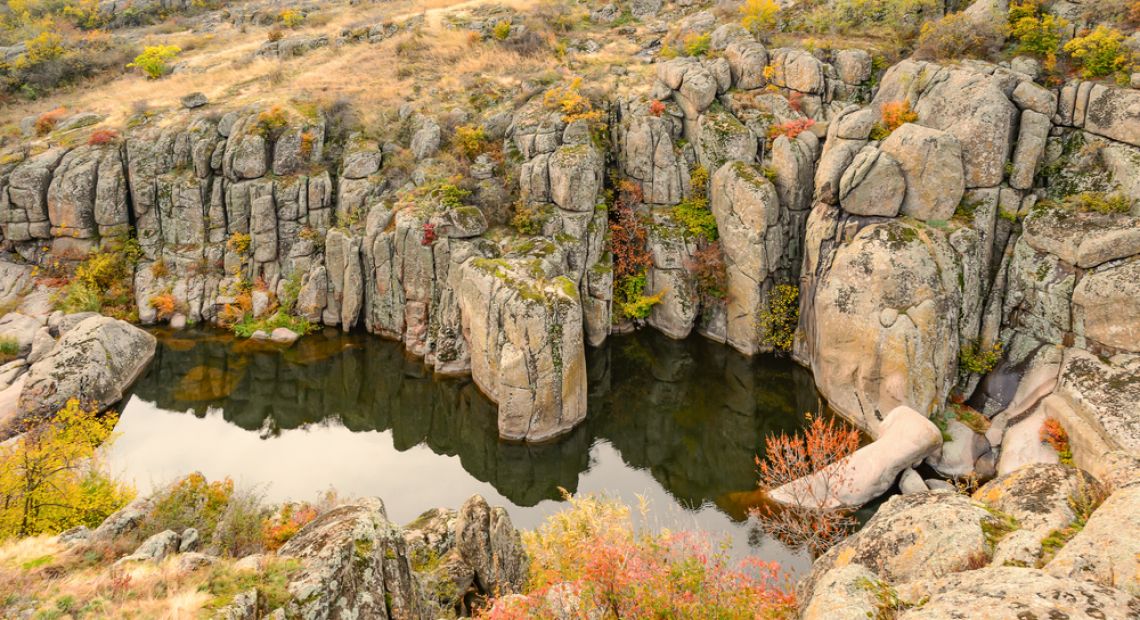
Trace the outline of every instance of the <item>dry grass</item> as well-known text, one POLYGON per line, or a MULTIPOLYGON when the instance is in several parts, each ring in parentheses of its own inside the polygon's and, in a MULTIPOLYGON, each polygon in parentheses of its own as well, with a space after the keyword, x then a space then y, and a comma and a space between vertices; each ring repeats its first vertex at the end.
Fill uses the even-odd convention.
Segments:
POLYGON ((17 103, 0 108, 0 125, 18 122, 22 117, 59 107, 77 111, 94 111, 107 116, 105 126, 124 126, 135 102, 145 101, 151 110, 177 109, 181 96, 200 91, 220 106, 231 107, 257 102, 279 102, 291 99, 352 99, 360 110, 422 99, 437 103, 462 91, 471 77, 492 82, 497 88, 509 89, 527 75, 550 69, 557 62, 553 55, 522 56, 492 43, 469 43, 467 32, 446 28, 440 19, 445 12, 466 11, 489 3, 523 10, 535 4, 534 0, 513 0, 491 3, 481 0, 407 0, 373 5, 334 4, 321 11, 320 24, 289 31, 288 36, 327 34, 334 45, 285 61, 253 57, 266 38, 267 27, 249 26, 241 29, 225 25, 208 34, 152 28, 142 37, 141 45, 168 44, 184 48, 177 61, 185 66, 176 73, 153 82, 133 73, 107 80, 82 86, 31 102, 17 103), (376 45, 361 43, 337 47, 334 40, 343 27, 403 20, 419 15, 425 17, 418 36, 421 46, 412 57, 401 56, 396 48, 413 35, 405 33, 376 45))
POLYGON ((10 542, 0 547, 0 594, 0 615, 33 606, 47 617, 60 617, 50 614, 68 609, 75 611, 86 608, 85 617, 179 619, 199 617, 213 598, 204 586, 210 574, 209 567, 190 573, 180 572, 177 555, 160 563, 135 563, 125 566, 122 571, 111 571, 109 562, 99 556, 99 552, 78 547, 69 549, 55 541, 55 537, 42 536, 10 542))

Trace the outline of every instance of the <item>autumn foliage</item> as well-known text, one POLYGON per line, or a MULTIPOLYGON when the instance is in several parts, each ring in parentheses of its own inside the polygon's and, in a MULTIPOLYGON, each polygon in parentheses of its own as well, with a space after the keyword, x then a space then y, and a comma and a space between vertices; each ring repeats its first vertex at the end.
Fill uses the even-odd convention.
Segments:
POLYGON ((808 118, 794 120, 771 126, 768 131, 768 135, 769 139, 774 139, 782 135, 790 139, 794 139, 801 133, 815 125, 815 120, 808 118))
POLYGON ((918 116, 911 108, 909 101, 903 100, 884 103, 881 107, 880 113, 883 126, 889 131, 893 131, 906 123, 917 122, 918 116))
POLYGON ((1052 447, 1057 453, 1061 462, 1068 464, 1072 464, 1072 455, 1069 437, 1067 432, 1060 422, 1055 418, 1050 417, 1043 422, 1039 432, 1040 441, 1052 447))
POLYGON ((852 531, 857 523, 849 509, 831 507, 833 499, 851 483, 841 468, 832 466, 854 453, 859 447, 859 432, 838 420, 808 414, 809 424, 802 434, 788 435, 784 433, 767 437, 764 458, 757 457, 760 489, 768 492, 818 472, 821 483, 813 485, 802 484, 789 486, 796 506, 765 506, 754 510, 760 529, 793 548, 804 548, 817 557, 852 531))
POLYGON ((729 559, 723 550, 703 536, 689 532, 652 532, 635 528, 629 507, 611 499, 592 497, 570 498, 570 508, 549 518, 540 529, 523 534, 531 564, 528 594, 524 597, 509 597, 498 601, 478 617, 488 620, 508 620, 558 617, 550 601, 577 599, 580 618, 661 619, 665 618, 723 620, 794 617, 795 601, 788 581, 781 575, 778 565, 751 557, 739 563, 729 559))

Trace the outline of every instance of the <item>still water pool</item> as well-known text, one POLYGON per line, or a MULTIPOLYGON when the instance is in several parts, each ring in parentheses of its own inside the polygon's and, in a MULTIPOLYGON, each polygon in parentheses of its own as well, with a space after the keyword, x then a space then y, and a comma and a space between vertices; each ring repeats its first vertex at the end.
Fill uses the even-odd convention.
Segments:
POLYGON ((747 509, 755 500, 755 462, 766 435, 800 428, 804 413, 820 407, 810 374, 789 361, 763 357, 751 360, 702 337, 676 342, 648 330, 611 339, 603 348, 588 351, 589 393, 587 422, 565 437, 544 446, 503 443, 497 436, 494 407, 469 379, 438 378, 395 343, 366 335, 324 330, 281 352, 211 330, 161 334, 155 361, 124 402, 117 439, 108 453, 112 467, 142 491, 194 471, 256 487, 270 500, 309 499, 332 487, 341 495, 382 497, 394 522, 409 522, 425 509, 436 506, 457 507, 474 492, 493 504, 506 506, 517 527, 533 527, 562 507, 562 488, 571 493, 606 492, 636 506, 641 498, 649 501, 652 525, 674 528, 700 528, 731 539, 735 553, 754 553, 798 571, 809 565, 807 557, 757 535, 747 522, 747 509))

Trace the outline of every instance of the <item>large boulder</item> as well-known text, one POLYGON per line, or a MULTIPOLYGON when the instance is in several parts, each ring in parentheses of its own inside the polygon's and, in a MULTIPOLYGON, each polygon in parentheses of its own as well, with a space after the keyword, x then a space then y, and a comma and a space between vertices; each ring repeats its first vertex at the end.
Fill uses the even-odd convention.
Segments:
POLYGON ((124 393, 145 369, 154 355, 157 341, 154 336, 121 320, 100 316, 95 316, 84 320, 63 335, 54 349, 31 367, 28 379, 20 396, 19 408, 24 415, 40 418, 47 417, 65 405, 68 399, 76 398, 85 405, 94 405, 103 410, 122 399, 124 393))
POLYGON ((547 440, 570 430, 584 419, 586 412, 586 374, 581 304, 577 285, 565 276, 536 279, 526 264, 500 259, 475 257, 468 260, 455 270, 463 327, 470 349, 472 378, 482 391, 499 405, 498 427, 500 436, 506 439, 533 441, 547 440))
POLYGON ((1084 130, 1115 140, 1140 147, 1140 90, 1116 88, 1102 84, 1095 84, 1089 89, 1084 122, 1084 130))
POLYGON ((388 521, 383 503, 379 499, 369 498, 335 508, 322 514, 303 528, 279 550, 279 557, 299 559, 302 569, 291 577, 287 587, 292 599, 286 610, 287 616, 316 619, 345 620, 352 618, 403 618, 414 620, 429 618, 408 558, 407 545, 398 527, 388 521))
POLYGON ((900 212, 924 221, 938 220, 945 221, 950 219, 961 200, 966 186, 962 162, 963 152, 958 140, 951 133, 906 122, 881 143, 881 152, 890 156, 900 164, 906 185, 906 190, 900 212))
POLYGON ((744 354, 752 355, 764 349, 757 325, 758 313, 764 306, 771 275, 776 271, 785 241, 778 228, 781 207, 774 187, 755 166, 741 162, 729 162, 716 171, 711 180, 710 207, 716 219, 720 242, 725 257, 727 276, 727 342, 744 354))
POLYGON ((839 200, 844 210, 855 215, 894 217, 898 214, 906 196, 908 185, 903 173, 903 169, 893 157, 875 147, 867 146, 859 152, 841 178, 839 188, 839 200))
POLYGON ((510 518, 505 509, 501 507, 491 508, 481 496, 475 495, 467 500, 458 512, 455 524, 455 540, 459 555, 473 569, 477 584, 484 593, 508 594, 522 591, 527 575, 527 559, 519 534, 512 525, 510 518))
POLYGON ((1082 530, 1065 545, 1045 567, 1046 572, 1059 577, 1068 577, 1090 581, 1102 585, 1134 591, 1140 580, 1140 527, 1140 485, 1133 485, 1114 492, 1092 515, 1082 530))
POLYGON ((949 491, 929 491, 922 493, 894 496, 883 504, 860 531, 834 546, 815 562, 810 573, 799 586, 804 593, 812 593, 823 576, 833 569, 851 565, 861 565, 889 583, 900 583, 916 580, 926 580, 968 569, 980 557, 988 557, 990 546, 987 533, 1008 526, 1007 522, 994 514, 985 506, 965 496, 949 491))
MULTIPOLYGON (((806 291, 814 311, 801 317, 801 330, 811 346, 810 363, 819 389, 832 407, 876 437, 883 416, 901 404, 924 413, 940 406, 956 378, 960 295, 954 251, 940 234, 897 221, 867 225, 848 243, 837 248, 830 259, 830 268, 820 276, 814 295, 806 291)), ((806 272, 812 259, 810 224, 806 272)))
POLYGON ((898 589, 899 597, 917 604, 895 616, 901 620, 947 620, 963 618, 985 618, 1018 620, 1034 618, 1080 618, 1085 619, 1134 618, 1140 615, 1140 604, 1135 597, 1123 591, 1087 583, 1079 580, 1054 577, 1040 570, 1014 567, 989 567, 915 582, 898 589))
POLYGON ((779 487, 771 492, 771 498, 779 503, 804 506, 809 508, 858 507, 881 495, 890 489, 903 471, 918 465, 926 458, 937 452, 942 444, 941 432, 931 421, 910 408, 900 406, 888 414, 879 427, 879 436, 875 441, 859 449, 849 457, 821 471, 779 487))

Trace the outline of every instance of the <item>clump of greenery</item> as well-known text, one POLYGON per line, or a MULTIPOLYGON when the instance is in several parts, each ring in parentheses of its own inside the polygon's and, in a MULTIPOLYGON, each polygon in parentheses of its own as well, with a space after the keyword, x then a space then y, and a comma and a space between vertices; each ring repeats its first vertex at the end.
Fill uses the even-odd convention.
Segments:
MULTIPOLYGON (((629 507, 606 497, 569 497, 569 508, 550 517, 538 530, 523 533, 524 546, 531 561, 528 595, 497 600, 480 617, 486 620, 518 620, 556 617, 547 603, 548 593, 572 586, 582 617, 645 618, 715 618, 725 620, 790 617, 795 611, 795 598, 776 563, 750 558, 740 562, 733 561, 724 549, 696 532, 655 532, 636 527, 629 507)), ((641 516, 645 519, 648 508, 643 507, 641 516)))
POLYGON ((1123 44, 1124 36, 1120 31, 1101 24, 1089 33, 1074 38, 1064 45, 1064 51, 1069 54, 1081 68, 1083 77, 1088 78, 1097 78, 1128 71, 1132 65, 1131 54, 1123 44))
POLYGON ((909 100, 885 102, 880 108, 880 120, 873 125, 870 135, 873 140, 884 140, 895 130, 905 123, 912 123, 918 121, 918 114, 911 109, 909 100))
POLYGON ((922 25, 915 52, 916 57, 937 60, 945 60, 967 58, 990 58, 999 50, 1004 39, 1004 33, 1000 24, 992 20, 977 20, 963 12, 949 14, 935 22, 927 22, 922 25))
POLYGON ((133 498, 134 490, 116 482, 105 472, 98 448, 113 439, 112 431, 118 418, 114 414, 100 415, 97 410, 83 408, 77 399, 72 399, 46 423, 35 426, 11 442, 0 445, 0 540, 15 536, 29 536, 44 533, 55 533, 80 525, 96 527, 108 516, 133 498))
POLYGON ((488 143, 484 128, 480 125, 464 125, 456 128, 455 132, 454 143, 455 147, 463 158, 470 160, 473 159, 487 150, 488 143))
POLYGON ((247 313, 241 320, 233 325, 233 330, 236 335, 243 338, 248 338, 258 331, 269 333, 278 328, 285 328, 303 336, 315 330, 316 326, 304 317, 298 317, 280 309, 267 317, 259 318, 253 317, 251 313, 247 313))
POLYGON ((651 313, 653 307, 660 303, 666 291, 661 291, 654 295, 645 295, 645 288, 647 284, 647 276, 645 272, 620 279, 614 290, 614 304, 618 311, 617 316, 628 319, 641 320, 647 319, 651 313))
POLYGON ((9 337, 0 337, 0 364, 11 360, 17 357, 20 352, 20 347, 19 343, 15 338, 9 337))
POLYGON ((1068 25, 1067 20, 1042 12, 1037 0, 1028 0, 1024 2, 1011 4, 1008 15, 1010 36, 1018 42, 1017 49, 1020 53, 1035 55, 1044 59, 1046 70, 1052 70, 1056 65, 1056 56, 1064 30, 1068 25))
POLYGON ((239 557, 265 550, 264 529, 268 511, 259 495, 249 490, 237 489, 230 478, 210 482, 199 473, 193 473, 177 481, 166 490, 157 495, 155 502, 140 524, 137 536, 141 539, 165 530, 180 532, 191 527, 198 529, 202 546, 217 554, 239 557))
POLYGON ((702 57, 707 55, 709 51, 711 38, 711 34, 701 34, 691 33, 684 38, 683 43, 683 49, 686 56, 695 57, 702 57))
POLYGON ((526 235, 536 235, 541 234, 544 225, 548 218, 548 214, 532 206, 528 206, 520 202, 515 207, 514 213, 511 219, 511 225, 518 233, 526 235))
POLYGON ((1074 519, 1065 527, 1051 531, 1042 541, 1042 553, 1038 561, 1039 568, 1046 565, 1060 549, 1081 532, 1096 509, 1107 499, 1108 493, 1104 487, 1096 483, 1087 483, 1082 481, 1075 492, 1068 498, 1067 502, 1074 515, 1074 519))
POLYGON ((791 351, 799 317, 799 288, 789 284, 778 284, 770 291, 767 306, 758 313, 757 324, 761 342, 771 347, 776 351, 785 353, 791 351))
POLYGON ((595 109, 591 100, 581 92, 582 78, 576 77, 564 86, 552 88, 543 95, 543 106, 548 109, 560 112, 564 121, 568 123, 580 120, 584 120, 590 123, 599 123, 603 117, 603 111, 595 109))
POLYGON ((275 136, 288 125, 288 115, 284 108, 278 105, 275 105, 259 113, 256 121, 250 128, 250 132, 268 138, 275 136))
POLYGON ((284 27, 292 29, 301 26, 305 20, 305 15, 299 10, 290 8, 282 11, 278 17, 284 27))
POLYGON ((970 343, 962 347, 959 354, 959 368, 970 374, 986 375, 994 369, 1002 357, 1003 349, 1002 343, 996 342, 988 349, 981 348, 978 343, 970 343))
POLYGON ((169 73, 168 63, 176 57, 182 51, 179 47, 170 45, 147 46, 127 67, 131 68, 138 68, 149 79, 157 79, 169 73))
POLYGON ((293 576, 303 568, 300 562, 294 559, 281 559, 271 556, 261 570, 234 570, 231 565, 220 563, 211 568, 209 576, 200 589, 213 596, 206 607, 217 610, 231 604, 235 596, 253 589, 257 591, 266 608, 273 609, 283 607, 293 599, 287 588, 293 576))
POLYGON ((761 36, 776 29, 780 8, 774 0, 747 0, 740 8, 740 22, 741 26, 756 36, 761 36))
POLYGON ((502 41, 506 40, 511 35, 511 24, 509 20, 502 20, 495 24, 495 25, 492 29, 492 36, 495 40, 502 41))
POLYGON ((129 320, 136 318, 137 309, 133 302, 133 281, 134 269, 143 252, 136 239, 126 239, 119 247, 110 247, 92 253, 76 267, 74 278, 56 295, 55 304, 57 308, 68 313, 89 311, 98 312, 119 318, 129 320))
POLYGON ((1067 197, 1062 204, 1069 210, 1085 213, 1093 212, 1105 214, 1126 214, 1130 212, 1132 205, 1132 200, 1122 193, 1112 194, 1107 194, 1103 192, 1084 192, 1067 197))

